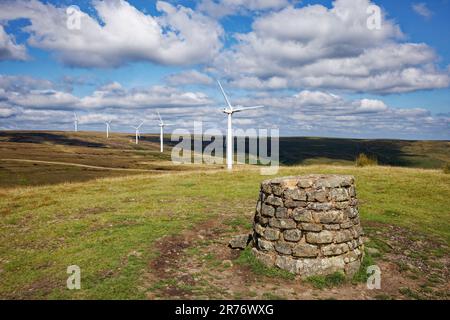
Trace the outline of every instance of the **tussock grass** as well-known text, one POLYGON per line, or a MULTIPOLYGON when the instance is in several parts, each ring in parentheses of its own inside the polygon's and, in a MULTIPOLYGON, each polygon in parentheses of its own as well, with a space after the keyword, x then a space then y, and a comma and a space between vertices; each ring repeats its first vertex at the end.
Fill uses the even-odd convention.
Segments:
POLYGON ((444 165, 443 170, 443 172, 446 174, 450 174, 450 162, 448 162, 444 165))
POLYGON ((362 153, 360 154, 359 154, 355 161, 355 163, 357 167, 374 166, 378 165, 378 161, 376 157, 374 156, 367 156, 366 154, 362 153))

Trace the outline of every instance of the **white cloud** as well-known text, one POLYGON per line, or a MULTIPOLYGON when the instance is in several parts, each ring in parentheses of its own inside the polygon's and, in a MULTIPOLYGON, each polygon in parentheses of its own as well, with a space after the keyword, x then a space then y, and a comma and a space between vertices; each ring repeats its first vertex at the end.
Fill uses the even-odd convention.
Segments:
POLYGON ((31 24, 23 29, 30 34, 29 45, 51 51, 64 63, 71 66, 88 67, 115 67, 134 61, 148 61, 161 64, 174 65, 196 64, 210 60, 220 49, 223 30, 220 25, 211 19, 188 8, 181 6, 175 6, 163 1, 156 1, 156 7, 161 15, 155 16, 147 15, 137 9, 124 0, 93 1, 93 4, 101 24, 94 18, 85 13, 81 13, 81 30, 69 30, 66 25, 67 17, 65 9, 42 3, 36 0, 28 1, 0 2, 0 20, 12 20, 20 18, 30 19, 31 24))
POLYGON ((368 99, 363 99, 359 101, 359 105, 356 110, 358 111, 365 112, 378 112, 387 110, 388 108, 384 102, 380 100, 368 99))
POLYGON ((303 90, 303 91, 299 93, 294 95, 294 97, 298 99, 298 103, 301 105, 324 105, 322 106, 333 104, 340 102, 341 98, 338 96, 334 94, 319 91, 315 91, 303 90))
POLYGON ((5 60, 27 60, 27 55, 25 46, 17 44, 14 39, 13 36, 9 35, 5 32, 4 27, 0 24, 0 61, 5 60))
POLYGON ((173 74, 167 77, 166 80, 169 84, 174 86, 195 84, 208 85, 213 83, 213 79, 209 76, 196 70, 189 70, 174 74, 173 74))
POLYGON ((65 109, 70 110, 76 109, 85 110, 115 108, 113 109, 123 108, 133 110, 138 109, 160 107, 160 108, 171 107, 183 108, 184 107, 201 107, 212 103, 208 96, 201 92, 185 91, 181 91, 173 87, 165 86, 154 86, 146 88, 135 88, 127 89, 117 82, 113 82, 100 87, 90 94, 80 98, 70 93, 55 89, 55 85, 49 81, 19 76, 4 76, 0 75, 0 100, 5 105, 12 107, 22 107, 28 109, 41 109, 46 110, 50 109, 61 110, 65 109))
MULTIPOLYGON (((225 131, 226 125, 226 118, 221 112, 222 99, 213 102, 206 94, 199 92, 183 91, 165 86, 155 86, 147 88, 127 88, 116 82, 109 83, 99 88, 92 93, 80 98, 52 89, 36 89, 48 85, 35 79, 33 87, 26 92, 18 90, 13 81, 21 82, 21 78, 13 78, 2 76, 0 83, 9 85, 0 89, 0 127, 5 128, 63 129, 72 130, 73 110, 76 110, 83 130, 104 130, 104 121, 113 120, 113 130, 131 130, 130 126, 146 120, 143 130, 153 132, 157 131, 156 110, 159 110, 166 121, 173 124, 175 128, 186 128, 192 130, 193 120, 203 120, 204 128, 218 128, 225 131)), ((449 114, 433 115, 426 109, 417 107, 403 108, 392 108, 383 101, 376 99, 350 99, 332 92, 304 90, 294 94, 288 95, 277 92, 260 94, 244 97, 234 96, 233 104, 245 106, 264 105, 265 108, 238 114, 234 120, 235 129, 279 127, 282 134, 325 136, 338 136, 414 138, 439 138, 448 139, 449 114)), ((30 78, 27 83, 33 83, 30 78)))
POLYGON ((366 137, 401 138, 430 138, 449 139, 450 116, 446 115, 433 115, 427 110, 423 108, 394 108, 386 105, 384 101, 375 99, 368 99, 352 100, 339 95, 326 92, 305 90, 291 96, 275 96, 271 95, 250 97, 238 99, 237 103, 244 105, 265 105, 264 111, 257 115, 258 125, 262 127, 269 127, 277 124, 285 135, 287 131, 298 136, 304 134, 318 136, 366 137))
POLYGON ((99 108, 127 108, 136 109, 152 107, 172 107, 203 106, 212 102, 204 93, 198 92, 183 92, 171 87, 161 86, 154 86, 149 88, 129 89, 131 90, 124 89, 118 82, 102 87, 95 91, 90 95, 85 97, 80 100, 79 106, 86 109, 99 108))
POLYGON ((311 5, 298 8, 288 7, 280 11, 258 17, 253 24, 251 32, 236 35, 237 43, 228 50, 224 50, 214 61, 215 72, 225 75, 233 85, 246 89, 320 88, 341 89, 363 92, 392 93, 447 87, 450 83, 450 77, 447 70, 438 70, 436 66, 437 57, 432 48, 422 43, 403 43, 404 36, 398 25, 384 16, 380 30, 368 30, 366 8, 372 3, 367 0, 336 0, 330 9, 320 5, 311 5))
POLYGON ((216 18, 220 18, 225 16, 237 14, 243 14, 247 13, 251 11, 263 11, 272 9, 275 10, 280 9, 290 4, 290 0, 201 0, 197 7, 197 9, 208 14, 209 15, 216 18))
POLYGON ((427 7, 427 4, 422 2, 423 3, 414 3, 413 2, 412 7, 414 11, 415 12, 426 19, 430 19, 434 13, 427 7))
POLYGON ((5 105, 1 103, 0 104, 0 118, 7 118, 17 113, 17 110, 9 106, 5 105))

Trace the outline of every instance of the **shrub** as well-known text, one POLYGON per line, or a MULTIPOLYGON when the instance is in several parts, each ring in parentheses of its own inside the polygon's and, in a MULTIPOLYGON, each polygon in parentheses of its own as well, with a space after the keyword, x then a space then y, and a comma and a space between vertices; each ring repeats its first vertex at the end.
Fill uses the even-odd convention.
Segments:
POLYGON ((378 161, 376 157, 374 156, 367 156, 366 154, 362 153, 358 155, 358 156, 356 159, 356 166, 360 167, 369 166, 373 166, 378 165, 378 161))
POLYGON ((450 174, 450 164, 448 161, 443 167, 443 172, 446 174, 450 174))

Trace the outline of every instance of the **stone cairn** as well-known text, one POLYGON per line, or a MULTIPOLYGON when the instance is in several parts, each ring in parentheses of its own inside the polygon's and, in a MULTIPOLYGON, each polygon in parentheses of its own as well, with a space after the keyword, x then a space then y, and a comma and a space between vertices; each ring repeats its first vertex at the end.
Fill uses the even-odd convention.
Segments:
POLYGON ((363 257, 364 250, 354 180, 353 176, 329 175, 310 175, 304 176, 279 178, 263 181, 254 219, 252 251, 259 260, 269 267, 275 266, 306 278, 312 275, 323 275, 339 272, 351 275, 358 271, 363 257))

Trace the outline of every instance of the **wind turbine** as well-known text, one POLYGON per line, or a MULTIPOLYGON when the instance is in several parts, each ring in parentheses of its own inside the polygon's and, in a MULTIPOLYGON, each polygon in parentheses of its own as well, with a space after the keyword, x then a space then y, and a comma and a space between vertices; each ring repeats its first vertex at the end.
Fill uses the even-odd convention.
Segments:
POLYGON ((142 121, 137 127, 133 127, 135 130, 135 144, 138 144, 140 136, 140 132, 139 130, 142 125, 143 125, 144 121, 142 121))
POLYGON ((74 126, 75 132, 78 132, 78 123, 79 121, 76 113, 74 111, 74 126))
POLYGON ((106 137, 109 138, 110 126, 110 125, 112 121, 110 119, 109 121, 105 121, 106 127, 106 137))
POLYGON ((171 124, 164 123, 164 122, 161 117, 159 112, 157 112, 158 114, 159 119, 160 135, 160 152, 163 152, 163 134, 164 128, 165 126, 169 126, 171 124))
POLYGON ((261 106, 245 107, 239 106, 233 107, 230 102, 219 80, 217 80, 219 86, 226 102, 228 106, 223 109, 223 113, 227 114, 227 122, 228 120, 227 129, 226 151, 227 155, 227 166, 228 170, 232 170, 233 160, 233 153, 234 149, 233 146, 234 140, 233 142, 232 121, 232 117, 233 113, 245 111, 247 110, 263 108, 265 106, 261 106))

